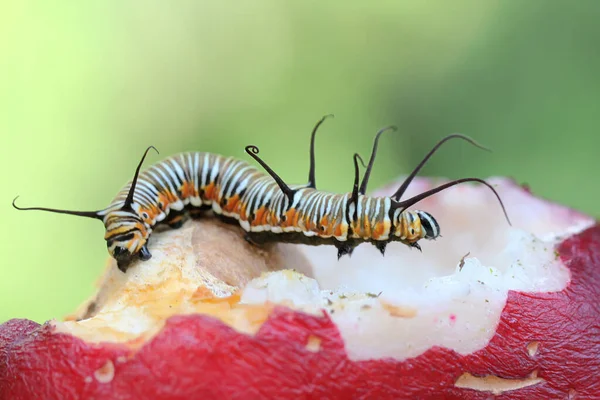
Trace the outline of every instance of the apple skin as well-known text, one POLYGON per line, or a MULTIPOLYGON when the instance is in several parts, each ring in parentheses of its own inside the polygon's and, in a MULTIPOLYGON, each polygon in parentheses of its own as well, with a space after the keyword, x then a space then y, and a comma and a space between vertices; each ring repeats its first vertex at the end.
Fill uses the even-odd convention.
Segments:
POLYGON ((600 224, 567 239, 557 247, 561 260, 571 270, 571 281, 564 291, 552 293, 528 293, 510 292, 495 335, 485 348, 464 356, 448 349, 435 347, 417 357, 403 361, 388 359, 353 361, 348 359, 341 336, 330 317, 309 315, 282 307, 276 308, 254 337, 239 333, 216 319, 200 315, 175 316, 169 319, 161 332, 144 343, 114 344, 92 344, 67 334, 53 333, 51 324, 40 325, 28 320, 12 320, 0 325, 0 400, 49 399, 220 399, 225 398, 248 399, 350 398, 357 399, 600 399, 600 224), (528 386, 496 393, 455 386, 455 382, 464 373, 480 376, 492 375, 506 379, 527 379, 533 372, 542 381, 528 386), (319 349, 307 347, 310 336, 321 340, 319 349), (540 344, 532 357, 526 348, 532 341, 540 344))

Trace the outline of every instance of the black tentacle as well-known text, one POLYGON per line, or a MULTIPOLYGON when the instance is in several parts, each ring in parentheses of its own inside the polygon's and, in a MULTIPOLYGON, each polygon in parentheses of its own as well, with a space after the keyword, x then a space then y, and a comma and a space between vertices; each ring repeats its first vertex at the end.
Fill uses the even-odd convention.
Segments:
POLYGON ((510 226, 512 225, 507 213, 504 205, 498 193, 490 184, 483 180, 478 178, 464 178, 452 181, 430 190, 424 192, 409 199, 400 202, 396 201, 392 201, 395 208, 400 208, 402 212, 409 207, 424 199, 433 195, 443 190, 461 183, 466 182, 476 182, 484 184, 486 186, 493 192, 500 204, 506 219, 510 226))
POLYGON ((429 159, 439 148, 443 144, 447 141, 454 138, 459 138, 468 142, 476 147, 487 151, 491 151, 491 150, 479 144, 472 139, 465 135, 459 134, 451 134, 440 140, 426 155, 422 160, 414 169, 401 185, 397 191, 391 197, 396 200, 399 201, 414 178, 426 163, 429 159))
POLYGON ((315 153, 314 149, 315 145, 315 139, 316 133, 321 124, 328 118, 333 118, 334 116, 333 114, 329 114, 322 117, 317 123, 313 129, 311 134, 310 147, 310 162, 307 187, 311 188, 316 189, 315 166, 315 153))
POLYGON ((19 196, 16 196, 13 201, 12 204, 14 208, 21 211, 34 210, 44 211, 56 213, 72 215, 90 218, 102 220, 102 218, 99 214, 99 211, 76 211, 56 209, 51 208, 37 207, 30 207, 26 208, 17 206, 15 202, 19 196))
POLYGON ((350 201, 347 205, 353 204, 355 205, 353 219, 355 222, 357 218, 358 200, 359 194, 363 194, 359 192, 359 168, 358 161, 360 161, 364 168, 365 164, 361 156, 357 152, 353 156, 354 165, 355 173, 353 189, 351 196, 350 201))
POLYGON ((260 151, 258 147, 253 145, 248 145, 245 149, 246 152, 259 163, 276 182, 282 191, 287 197, 291 206, 293 202, 294 195, 296 191, 291 189, 262 159, 258 155, 259 151, 260 151))
POLYGON ((145 151, 136 169, 129 192, 123 205, 122 209, 130 209, 133 202, 135 190, 141 167, 150 149, 154 150, 159 154, 158 150, 153 146, 149 146, 145 151))
POLYGON ((381 135, 385 132, 389 130, 397 131, 397 127, 393 126, 388 126, 381 129, 377 132, 374 140, 373 147, 369 162, 360 185, 359 193, 364 195, 367 189, 368 183, 372 169, 376 156, 378 145, 379 140, 381 135))

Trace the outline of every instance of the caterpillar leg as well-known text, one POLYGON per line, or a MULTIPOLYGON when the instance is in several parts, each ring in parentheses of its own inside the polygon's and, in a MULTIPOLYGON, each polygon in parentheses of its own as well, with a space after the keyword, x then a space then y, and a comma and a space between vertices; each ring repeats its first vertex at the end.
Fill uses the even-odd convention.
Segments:
POLYGON ((183 219, 179 219, 178 221, 169 223, 168 226, 173 229, 178 229, 182 227, 183 225, 183 219))
POLYGON ((191 219, 199 219, 205 217, 206 214, 212 210, 212 209, 211 205, 203 204, 203 205, 199 207, 193 206, 188 206, 187 210, 191 219))
POLYGON ((192 219, 198 219, 202 218, 203 214, 203 211, 199 209, 193 209, 191 210, 190 210, 189 214, 192 219))
POLYGON ((249 243, 254 246, 261 246, 266 244, 270 242, 267 236, 265 236, 264 232, 246 232, 244 236, 244 239, 249 243))
POLYGON ((177 229, 181 228, 184 222, 184 217, 185 213, 181 212, 172 211, 168 218, 165 222, 169 227, 173 229, 177 229))
POLYGON ((342 256, 346 255, 351 256, 355 247, 357 246, 356 244, 348 242, 337 242, 335 246, 337 247, 338 251, 338 261, 342 256))
POLYGON ((415 248, 422 252, 422 250, 420 246, 416 241, 415 243, 413 243, 409 245, 411 248, 415 248))
POLYGON ((245 232, 244 238, 248 243, 254 246, 259 246, 259 243, 256 242, 251 235, 250 231, 249 233, 248 231, 246 234, 245 232))
POLYGON ((389 242, 380 241, 378 241, 374 243, 374 245, 381 253, 383 257, 385 254, 386 247, 388 243, 389 242))

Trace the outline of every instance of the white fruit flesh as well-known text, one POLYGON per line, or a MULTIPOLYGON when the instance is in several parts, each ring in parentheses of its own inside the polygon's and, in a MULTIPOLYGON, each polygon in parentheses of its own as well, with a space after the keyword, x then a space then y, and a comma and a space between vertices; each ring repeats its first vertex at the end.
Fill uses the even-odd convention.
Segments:
MULTIPOLYGON (((450 348, 461 354, 471 353, 484 347, 494 334, 509 290, 525 292, 550 292, 564 290, 569 280, 569 271, 560 262, 554 246, 567 236, 594 224, 593 219, 566 208, 538 199, 508 179, 490 179, 490 183, 495 186, 504 202, 513 224, 509 226, 493 193, 483 185, 465 184, 451 188, 419 203, 414 207, 431 213, 440 225, 442 237, 434 241, 420 241, 423 253, 398 243, 389 244, 384 258, 372 245, 362 244, 356 248, 352 256, 337 260, 335 249, 326 246, 316 247, 303 246, 303 252, 310 260, 313 268, 301 271, 317 280, 298 279, 295 285, 291 284, 289 275, 275 272, 251 282, 242 299, 247 303, 292 300, 297 304, 318 303, 328 310, 340 330, 350 357, 356 359, 391 357, 399 360, 417 356, 433 346, 450 348), (390 312, 390 303, 402 311, 390 312), (378 298, 368 297, 365 293, 377 294, 378 298)), ((417 178, 405 198, 444 183, 417 178)), ((391 195, 400 183, 375 193, 379 195, 391 195)))

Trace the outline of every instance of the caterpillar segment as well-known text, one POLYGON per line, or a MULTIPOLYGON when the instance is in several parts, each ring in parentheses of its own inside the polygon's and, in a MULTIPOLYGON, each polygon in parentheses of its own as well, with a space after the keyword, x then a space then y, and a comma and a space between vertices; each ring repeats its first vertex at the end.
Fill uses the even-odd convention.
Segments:
POLYGON ((259 157, 259 148, 250 144, 245 150, 262 168, 252 165, 245 161, 212 153, 198 152, 187 152, 174 155, 141 170, 144 160, 151 149, 157 151, 153 146, 147 148, 137 166, 134 176, 115 197, 108 207, 97 211, 74 211, 40 207, 20 208, 13 199, 13 206, 19 210, 38 210, 86 217, 101 220, 105 226, 105 239, 109 254, 116 259, 118 267, 123 273, 134 259, 147 260, 151 258, 148 241, 154 228, 161 223, 175 229, 181 227, 186 217, 202 218, 210 211, 215 215, 242 228, 247 241, 255 245, 260 245, 270 242, 300 243, 310 245, 334 245, 338 251, 338 258, 352 254, 355 247, 362 243, 371 243, 384 255, 387 244, 395 240, 420 250, 419 241, 423 239, 433 240, 440 236, 440 227, 434 217, 425 211, 407 209, 419 201, 447 188, 463 182, 477 182, 488 186, 495 194, 509 223, 508 216, 500 198, 492 186, 477 178, 465 178, 453 181, 405 200, 401 200, 406 189, 422 167, 442 144, 453 138, 462 139, 477 147, 486 149, 465 135, 456 134, 446 136, 431 149, 391 197, 370 197, 365 194, 381 134, 396 127, 386 127, 377 132, 367 166, 358 154, 354 154, 354 185, 351 193, 337 194, 318 190, 316 186, 314 146, 317 129, 329 116, 325 116, 315 126, 312 132, 309 151, 310 161, 307 184, 290 186, 259 157), (359 182, 359 161, 366 172, 359 182))

